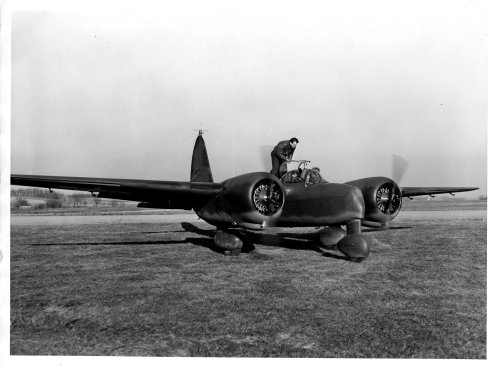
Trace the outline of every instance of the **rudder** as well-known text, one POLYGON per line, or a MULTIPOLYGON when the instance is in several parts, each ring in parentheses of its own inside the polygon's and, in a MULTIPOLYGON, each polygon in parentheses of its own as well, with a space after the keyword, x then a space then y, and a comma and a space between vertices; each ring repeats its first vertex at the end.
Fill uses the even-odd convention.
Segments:
POLYGON ((190 182, 213 182, 213 179, 205 143, 202 135, 203 131, 200 130, 199 134, 197 138, 194 146, 191 167, 191 177, 190 182))

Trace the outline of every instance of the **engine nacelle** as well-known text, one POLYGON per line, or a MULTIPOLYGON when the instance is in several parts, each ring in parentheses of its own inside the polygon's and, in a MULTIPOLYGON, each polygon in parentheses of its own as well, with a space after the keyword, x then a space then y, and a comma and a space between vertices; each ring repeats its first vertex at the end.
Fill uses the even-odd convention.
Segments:
POLYGON ((345 184, 353 185, 359 188, 362 192, 365 204, 365 216, 364 220, 368 221, 377 222, 384 224, 395 218, 401 209, 402 201, 402 194, 400 189, 396 182, 389 178, 385 177, 371 177, 348 182, 345 184))
POLYGON ((198 216, 207 222, 217 226, 237 226, 252 229, 262 229, 274 223, 280 216, 282 212, 285 199, 285 189, 279 180, 273 175, 263 172, 258 172, 241 175, 227 180, 222 183, 223 188, 219 194, 208 203, 199 209, 196 209, 198 216))

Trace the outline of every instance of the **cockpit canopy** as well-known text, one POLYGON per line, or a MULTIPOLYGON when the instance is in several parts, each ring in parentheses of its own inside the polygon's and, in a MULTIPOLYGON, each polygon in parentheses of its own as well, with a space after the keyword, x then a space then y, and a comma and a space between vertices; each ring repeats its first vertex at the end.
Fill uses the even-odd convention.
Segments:
POLYGON ((312 169, 298 169, 292 170, 288 172, 281 177, 281 182, 285 184, 295 183, 299 183, 303 182, 307 184, 327 183, 320 173, 319 169, 314 168, 312 169))

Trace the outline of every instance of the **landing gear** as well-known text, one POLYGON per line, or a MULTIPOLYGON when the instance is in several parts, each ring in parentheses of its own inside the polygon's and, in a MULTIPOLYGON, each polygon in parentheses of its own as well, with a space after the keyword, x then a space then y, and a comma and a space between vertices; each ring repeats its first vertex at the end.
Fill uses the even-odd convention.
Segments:
POLYGON ((365 238, 361 233, 361 220, 355 220, 348 224, 347 225, 347 235, 343 238, 337 243, 337 247, 339 251, 349 258, 349 260, 356 262, 361 262, 368 256, 370 252, 370 248, 365 238))
MULTIPOLYGON (((347 232, 339 227, 327 227, 318 232, 318 236, 322 247, 329 248, 340 251, 351 261, 356 262, 360 262, 367 258, 370 252, 370 248, 365 238, 361 233, 361 220, 355 220, 347 225, 347 232)), ((237 235, 235 230, 230 231, 219 229, 215 231, 214 244, 218 247, 224 250, 224 254, 234 256, 241 254, 243 248, 245 248, 245 252, 256 248, 245 237, 246 243, 242 240, 240 235, 237 235)))
POLYGON ((330 249, 337 250, 337 245, 341 239, 342 239, 347 235, 346 231, 339 227, 325 227, 318 232, 319 241, 322 247, 328 248, 330 249))
POLYGON ((225 250, 224 254, 229 255, 235 255, 235 256, 240 254, 243 246, 243 241, 237 236, 227 231, 223 230, 216 230, 215 236, 214 238, 214 242, 216 246, 225 250))
POLYGON ((350 261, 356 262, 360 262, 364 260, 370 253, 370 249, 368 244, 365 238, 360 234, 356 235, 348 235, 339 242, 337 246, 338 250, 348 257, 350 261))
POLYGON ((369 255, 370 251, 369 245, 364 237, 361 233, 361 224, 360 220, 355 220, 347 225, 347 232, 339 227, 328 227, 324 228, 318 232, 319 240, 322 246, 328 248, 339 251, 345 255, 350 261, 360 262, 366 258, 369 255))

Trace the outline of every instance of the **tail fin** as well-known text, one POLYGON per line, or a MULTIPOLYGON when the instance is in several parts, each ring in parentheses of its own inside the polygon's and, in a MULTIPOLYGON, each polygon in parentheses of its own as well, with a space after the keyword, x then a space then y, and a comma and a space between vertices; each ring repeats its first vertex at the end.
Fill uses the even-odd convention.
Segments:
POLYGON ((210 166, 207 152, 204 140, 202 136, 203 132, 204 131, 200 130, 194 146, 191 167, 191 182, 213 182, 213 179, 210 166))

